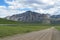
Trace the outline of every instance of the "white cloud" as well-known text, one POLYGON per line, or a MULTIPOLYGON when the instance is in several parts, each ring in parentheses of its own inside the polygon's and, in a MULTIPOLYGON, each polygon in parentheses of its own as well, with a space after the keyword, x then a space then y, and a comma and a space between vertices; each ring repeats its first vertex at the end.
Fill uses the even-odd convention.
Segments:
POLYGON ((10 8, 8 9, 7 10, 5 6, 0 6, 0 17, 2 17, 2 18, 6 16, 10 16, 14 14, 17 14, 25 12, 26 11, 22 11, 11 9, 10 8))
POLYGON ((40 0, 44 3, 50 5, 54 5, 55 1, 51 0, 40 0))
POLYGON ((5 6, 0 6, 0 17, 3 17, 9 15, 7 11, 5 6))
POLYGON ((0 6, 0 14, 2 14, 0 16, 4 15, 2 16, 5 16, 15 14, 25 12, 26 10, 30 10, 35 11, 41 13, 45 13, 54 14, 54 13, 58 14, 59 12, 60 4, 60 0, 13 0, 12 2, 7 0, 4 1, 9 4, 9 5, 11 5, 6 8, 5 6, 0 6), (4 12, 3 13, 3 11, 4 11, 4 12))

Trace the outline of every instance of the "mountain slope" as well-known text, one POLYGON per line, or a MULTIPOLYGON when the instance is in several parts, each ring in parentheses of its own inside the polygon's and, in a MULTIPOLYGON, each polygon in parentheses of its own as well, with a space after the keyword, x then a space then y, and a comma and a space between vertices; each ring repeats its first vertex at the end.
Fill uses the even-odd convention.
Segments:
POLYGON ((51 18, 51 22, 54 24, 60 24, 60 15, 52 15, 51 18))
MULTIPOLYGON (((22 22, 43 22, 43 23, 50 23, 50 20, 49 20, 50 18, 48 14, 41 14, 36 12, 32 12, 32 11, 26 11, 27 12, 21 13, 21 14, 15 14, 15 15, 13 15, 8 18, 9 20, 14 20, 14 21, 22 21, 22 22)), ((6 19, 7 19, 7 18, 6 19)))
POLYGON ((18 24, 19 22, 9 20, 1 18, 0 19, 0 24, 18 24))

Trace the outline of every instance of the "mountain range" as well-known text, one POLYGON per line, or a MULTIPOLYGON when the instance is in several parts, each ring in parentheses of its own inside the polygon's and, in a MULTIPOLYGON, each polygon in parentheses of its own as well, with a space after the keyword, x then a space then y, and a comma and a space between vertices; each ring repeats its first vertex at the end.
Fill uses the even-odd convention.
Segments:
POLYGON ((26 11, 26 12, 19 14, 17 14, 10 16, 5 17, 6 19, 16 21, 29 22, 39 22, 43 23, 48 24, 52 22, 52 23, 57 22, 59 22, 60 20, 60 15, 56 15, 44 14, 39 13, 30 11, 26 11))

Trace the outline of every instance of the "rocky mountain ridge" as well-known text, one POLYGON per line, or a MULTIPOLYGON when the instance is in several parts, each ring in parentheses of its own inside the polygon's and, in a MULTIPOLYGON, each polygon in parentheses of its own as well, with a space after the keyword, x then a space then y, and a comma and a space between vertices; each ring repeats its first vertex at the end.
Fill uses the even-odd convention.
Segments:
MULTIPOLYGON (((51 17, 50 14, 43 14, 35 12, 30 11, 26 11, 26 12, 20 14, 16 14, 11 16, 6 17, 6 19, 11 20, 17 21, 28 22, 37 22, 46 23, 44 24, 48 23, 47 24, 50 23, 50 22, 55 20, 57 16, 52 15, 51 17)), ((60 17, 60 16, 58 16, 58 20, 60 17)))

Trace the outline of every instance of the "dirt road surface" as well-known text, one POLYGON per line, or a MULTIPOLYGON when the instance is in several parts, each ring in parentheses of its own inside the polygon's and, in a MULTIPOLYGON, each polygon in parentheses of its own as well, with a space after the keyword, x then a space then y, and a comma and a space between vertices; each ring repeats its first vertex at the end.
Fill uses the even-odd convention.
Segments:
POLYGON ((60 40, 60 32, 53 27, 51 28, 39 31, 29 33, 22 35, 17 35, 10 37, 4 38, 0 38, 0 40, 60 40))

